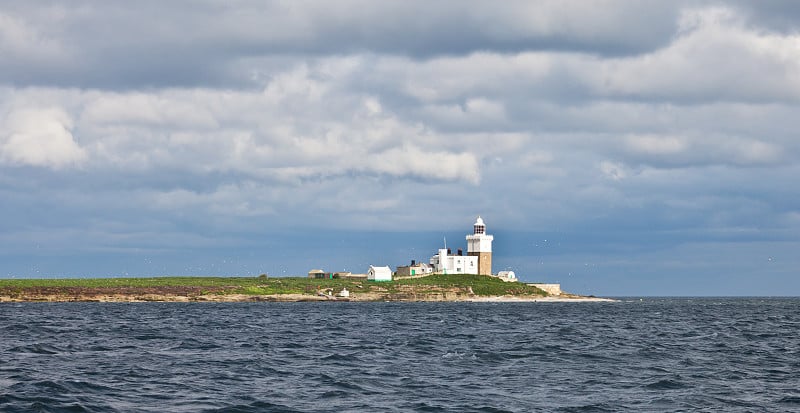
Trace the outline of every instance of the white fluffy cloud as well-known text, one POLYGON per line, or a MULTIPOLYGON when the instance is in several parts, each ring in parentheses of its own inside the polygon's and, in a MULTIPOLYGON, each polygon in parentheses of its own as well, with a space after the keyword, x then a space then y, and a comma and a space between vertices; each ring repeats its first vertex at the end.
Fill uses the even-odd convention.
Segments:
MULTIPOLYGON (((349 174, 386 175, 394 177, 439 181, 458 181, 474 185, 480 181, 480 157, 457 140, 452 141, 419 123, 402 119, 390 111, 385 111, 379 97, 356 90, 342 90, 339 85, 365 68, 366 59, 335 59, 312 65, 302 64, 275 75, 263 90, 233 91, 206 89, 117 92, 60 93, 56 90, 32 90, 10 94, 11 103, 44 101, 43 95, 62 100, 76 112, 70 115, 60 110, 13 112, 6 121, 9 131, 3 154, 7 161, 56 168, 82 164, 88 160, 95 170, 138 171, 157 172, 163 168, 182 171, 200 176, 215 173, 229 173, 290 184, 309 179, 330 179, 349 174), (72 116, 76 119, 84 147, 77 146, 72 137, 72 116)), ((467 104, 470 111, 491 107, 491 103, 476 99, 467 104)))
POLYGON ((362 164, 356 167, 369 171, 399 176, 408 176, 441 180, 464 181, 474 184, 479 184, 480 174, 476 155, 467 152, 461 153, 450 153, 442 151, 424 151, 414 146, 404 146, 397 148, 393 148, 381 153, 369 156, 362 160, 362 164))
POLYGON ((592 78, 592 86, 599 93, 612 96, 626 96, 646 99, 650 98, 705 101, 714 100, 765 101, 800 101, 800 34, 765 33, 747 26, 741 17, 733 9, 716 7, 684 10, 680 22, 680 30, 671 44, 664 48, 643 55, 598 62, 597 76, 592 78))
POLYGON ((0 160, 8 164, 36 166, 57 169, 79 166, 88 159, 87 152, 76 143, 71 132, 72 126, 72 121, 69 115, 59 108, 48 108, 46 109, 20 109, 9 113, 0 128, 0 160))

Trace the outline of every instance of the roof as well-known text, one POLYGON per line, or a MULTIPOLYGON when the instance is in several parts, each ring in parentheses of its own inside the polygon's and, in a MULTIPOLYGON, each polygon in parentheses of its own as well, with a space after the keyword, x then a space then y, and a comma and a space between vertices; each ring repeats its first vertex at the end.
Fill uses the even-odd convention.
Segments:
POLYGON ((481 217, 482 216, 478 216, 478 217, 474 225, 478 225, 485 226, 484 222, 481 217))
POLYGON ((432 264, 421 262, 419 262, 412 265, 406 265, 398 266, 398 268, 411 268, 430 267, 431 265, 432 264))

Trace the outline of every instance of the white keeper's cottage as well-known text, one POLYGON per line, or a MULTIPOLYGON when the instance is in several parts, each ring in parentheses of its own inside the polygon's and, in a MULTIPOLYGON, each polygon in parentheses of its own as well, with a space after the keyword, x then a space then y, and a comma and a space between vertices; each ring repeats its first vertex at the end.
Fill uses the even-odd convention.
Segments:
POLYGON ((367 274, 367 280, 372 281, 392 281, 392 272, 390 267, 386 266, 378 267, 370 265, 369 270, 367 274))

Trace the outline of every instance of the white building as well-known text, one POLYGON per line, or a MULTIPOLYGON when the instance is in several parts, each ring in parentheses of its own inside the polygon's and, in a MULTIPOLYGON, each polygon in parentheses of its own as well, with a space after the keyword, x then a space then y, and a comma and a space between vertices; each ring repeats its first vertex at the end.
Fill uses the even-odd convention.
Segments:
POLYGON ((498 272, 497 277, 502 279, 505 281, 517 281, 516 275, 515 275, 514 271, 502 271, 498 272))
POLYGON ((392 272, 389 266, 378 267, 370 265, 369 270, 367 274, 367 279, 371 281, 392 281, 392 272))
POLYGON ((402 276, 406 277, 411 276, 425 275, 430 274, 434 272, 434 268, 432 265, 425 263, 417 263, 413 260, 410 266, 397 266, 396 276, 400 277, 402 276))
POLYGON ((438 254, 433 256, 430 261, 430 263, 433 267, 435 272, 447 274, 478 274, 478 256, 473 256, 455 255, 449 254, 449 249, 439 249, 438 254))

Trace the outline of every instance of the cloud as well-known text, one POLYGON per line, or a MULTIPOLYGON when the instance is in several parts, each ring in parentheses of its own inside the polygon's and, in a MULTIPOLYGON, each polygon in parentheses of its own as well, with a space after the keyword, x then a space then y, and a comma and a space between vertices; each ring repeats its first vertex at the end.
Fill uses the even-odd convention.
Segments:
POLYGON ((660 155, 673 155, 678 154, 686 150, 687 144, 684 139, 679 137, 667 136, 661 136, 646 135, 642 136, 628 136, 626 146, 635 152, 647 154, 660 155))
MULTIPOLYGON (((311 64, 303 63, 275 75, 263 90, 170 89, 153 91, 111 92, 98 91, 70 92, 48 89, 36 89, 9 93, 10 106, 50 99, 59 100, 74 113, 68 116, 61 110, 59 119, 66 122, 62 132, 69 133, 74 117, 81 133, 82 147, 75 145, 70 133, 67 137, 75 146, 71 149, 52 145, 46 148, 64 159, 46 158, 56 167, 87 162, 86 166, 95 170, 112 170, 118 173, 157 173, 164 170, 179 171, 197 176, 226 175, 269 181, 286 185, 298 185, 307 180, 327 180, 346 175, 384 175, 396 178, 476 184, 480 181, 480 157, 456 140, 451 142, 418 122, 401 119, 393 110, 386 110, 380 98, 364 91, 342 88, 370 62, 360 58, 333 58, 311 64)), ((34 121, 29 115, 13 115, 11 125, 17 128, 35 126, 55 128, 51 123, 34 121)), ((469 110, 478 112, 498 105, 476 98, 466 104, 469 110)), ((20 152, 18 137, 11 140, 7 152, 9 159, 20 152)))
POLYGON ((139 124, 151 127, 179 128, 183 130, 199 128, 206 129, 216 128, 218 124, 210 112, 199 105, 194 104, 188 99, 194 92, 196 97, 203 99, 202 93, 188 91, 183 95, 187 98, 183 100, 174 99, 169 95, 137 92, 127 93, 97 93, 87 99, 86 107, 81 114, 81 121, 87 123, 98 126, 118 124, 139 124))
POLYGON ((658 167, 678 167, 720 165, 730 165, 743 167, 776 165, 785 162, 784 152, 779 144, 738 136, 722 135, 702 136, 688 135, 684 136, 658 135, 633 135, 625 138, 623 147, 624 157, 627 162, 635 164, 640 163, 658 167))
POLYGON ((730 8, 714 7, 684 10, 679 23, 680 27, 676 37, 667 47, 639 56, 611 59, 599 64, 598 76, 591 80, 593 89, 601 95, 646 99, 702 101, 717 100, 740 101, 799 101, 800 95, 800 35, 765 33, 746 26, 737 12, 730 8))
MULTIPOLYGON (((16 55, 25 65, 0 67, 5 84, 95 87, 123 90, 133 87, 195 87, 250 88, 273 84, 270 94, 286 92, 274 88, 274 78, 291 74, 285 69, 296 66, 297 59, 322 60, 338 57, 338 67, 350 56, 375 56, 379 74, 359 73, 366 84, 394 82, 388 75, 399 75, 405 94, 430 103, 465 103, 446 101, 531 95, 548 99, 608 99, 662 100, 685 102, 731 100, 737 101, 796 100, 800 95, 797 34, 769 30, 771 19, 761 18, 751 6, 677 2, 654 5, 650 2, 608 1, 590 3, 569 1, 507 2, 502 9, 480 3, 439 3, 435 6, 404 2, 305 3, 289 6, 281 3, 243 2, 234 7, 198 1, 191 9, 147 2, 135 10, 117 6, 114 2, 88 3, 67 9, 62 7, 36 8, 23 5, 0 16, 7 43, 20 53, 39 53, 38 57, 16 55), (73 45, 67 54, 61 43, 73 45)), ((294 87, 315 87, 308 77, 294 87)), ((286 78, 279 84, 292 88, 286 78)))
POLYGON ((602 161, 599 166, 602 173, 607 177, 615 181, 618 181, 624 179, 628 176, 627 168, 622 164, 609 161, 602 161))
POLYGON ((424 151, 414 146, 405 146, 400 148, 394 148, 365 158, 360 166, 356 166, 356 170, 363 168, 368 171, 383 173, 398 176, 407 176, 438 180, 459 181, 465 181, 476 185, 480 182, 479 166, 475 155, 470 153, 450 153, 442 151, 424 151))
POLYGON ((273 215, 275 211, 270 205, 270 197, 258 192, 265 190, 263 186, 251 181, 245 181, 235 184, 223 184, 209 192, 202 192, 179 189, 164 191, 155 191, 146 195, 148 199, 154 202, 148 206, 157 210, 178 211, 185 210, 200 209, 209 214, 227 218, 242 218, 273 215))
POLYGON ((507 1, 502 8, 483 2, 442 1, 435 4, 417 0, 373 2, 360 0, 332 3, 321 1, 297 3, 241 1, 231 5, 210 1, 195 1, 190 8, 181 3, 167 4, 145 0, 134 9, 119 1, 96 2, 77 0, 69 6, 19 4, 0 17, 0 31, 14 45, 15 57, 26 62, 25 66, 2 66, 0 73, 6 84, 93 87, 120 89, 139 87, 187 87, 212 84, 225 87, 251 86, 265 75, 252 61, 291 60, 297 55, 323 57, 359 54, 391 55, 422 59, 445 55, 466 55, 487 50, 511 54, 527 51, 560 50, 605 55, 631 55, 655 49, 668 42, 675 28, 673 17, 678 11, 676 5, 608 0, 588 4, 580 1, 507 1))
POLYGON ((453 104, 440 104, 428 105, 420 109, 422 113, 438 125, 443 125, 452 130, 476 131, 477 130, 492 130, 497 127, 506 124, 508 120, 503 102, 494 101, 484 98, 475 97, 466 99, 465 103, 453 104))
POLYGON ((87 152, 74 141, 71 131, 72 127, 72 121, 69 115, 59 108, 47 108, 45 109, 22 109, 11 112, 6 118, 0 134, 0 160, 8 164, 44 167, 57 170, 66 168, 79 166, 87 161, 88 157, 87 152))
POLYGON ((21 62, 13 62, 11 58, 30 64, 40 64, 52 57, 63 57, 63 48, 58 41, 43 34, 41 27, 37 27, 37 23, 0 11, 0 52, 7 60, 6 65, 14 67, 21 62))

